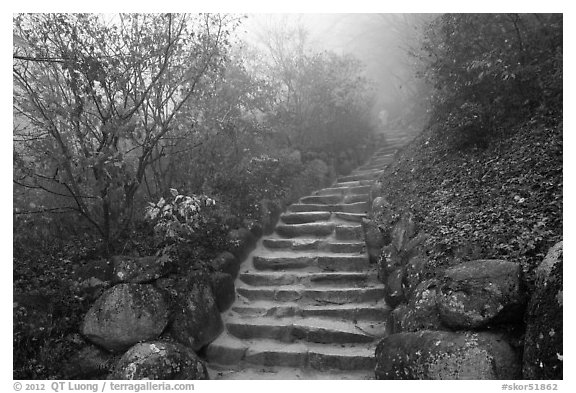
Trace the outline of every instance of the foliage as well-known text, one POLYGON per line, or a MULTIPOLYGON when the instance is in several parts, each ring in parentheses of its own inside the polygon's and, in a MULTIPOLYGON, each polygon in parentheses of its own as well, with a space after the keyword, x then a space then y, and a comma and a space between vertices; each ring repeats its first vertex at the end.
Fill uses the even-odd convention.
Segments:
POLYGON ((263 34, 261 40, 266 50, 267 55, 257 69, 263 75, 275 86, 277 105, 271 119, 287 138, 290 146, 303 151, 309 148, 327 150, 333 153, 355 146, 371 131, 369 116, 372 96, 368 81, 364 75, 362 64, 351 55, 338 55, 332 52, 316 52, 312 50, 308 41, 308 33, 300 25, 295 27, 284 25, 263 34))
POLYGON ((433 121, 446 134, 458 144, 484 144, 491 134, 504 127, 536 117, 544 118, 557 124, 562 110, 562 31, 563 19, 561 14, 443 14, 430 24, 423 43, 424 49, 422 76, 433 86, 432 102, 433 110, 433 121))
POLYGON ((505 259, 521 264, 529 283, 534 269, 542 260, 550 247, 562 238, 562 125, 553 127, 533 122, 517 125, 514 135, 492 139, 490 148, 455 151, 451 145, 441 138, 437 130, 429 129, 417 138, 382 175, 384 195, 398 211, 409 210, 415 214, 420 229, 429 235, 427 242, 429 253, 428 274, 433 275, 448 265, 474 259, 505 259))
POLYGON ((18 37, 13 56, 15 135, 15 183, 22 187, 38 189, 59 197, 57 206, 50 207, 79 213, 95 227, 106 242, 128 228, 132 218, 133 202, 148 166, 163 153, 159 148, 169 141, 172 133, 179 128, 179 118, 193 96, 197 95, 201 87, 220 74, 227 59, 228 37, 236 22, 227 16, 205 15, 198 16, 165 14, 121 15, 116 23, 108 23, 100 16, 88 14, 19 14, 14 17, 14 35, 18 37))
POLYGON ((163 197, 156 203, 149 203, 145 213, 145 218, 153 223, 155 232, 160 244, 165 242, 172 243, 182 241, 189 241, 193 234, 198 231, 205 222, 205 217, 203 210, 215 205, 215 201, 207 196, 203 195, 198 196, 194 195, 190 196, 180 195, 176 189, 170 189, 171 194, 171 198, 166 201, 163 197))

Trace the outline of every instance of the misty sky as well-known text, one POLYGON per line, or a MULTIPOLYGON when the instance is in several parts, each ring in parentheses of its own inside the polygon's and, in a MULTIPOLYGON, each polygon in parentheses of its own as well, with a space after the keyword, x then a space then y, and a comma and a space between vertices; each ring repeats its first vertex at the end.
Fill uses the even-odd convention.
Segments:
POLYGON ((384 109, 392 113, 407 100, 413 84, 417 83, 414 77, 416 59, 407 52, 419 48, 418 39, 420 39, 422 22, 431 19, 431 14, 378 14, 374 13, 356 14, 326 14, 249 14, 239 31, 246 32, 244 37, 253 44, 258 44, 258 34, 282 25, 294 26, 301 25, 310 33, 309 40, 314 49, 319 51, 328 50, 342 54, 349 53, 361 60, 366 66, 366 74, 370 79, 377 94, 376 111, 384 109))

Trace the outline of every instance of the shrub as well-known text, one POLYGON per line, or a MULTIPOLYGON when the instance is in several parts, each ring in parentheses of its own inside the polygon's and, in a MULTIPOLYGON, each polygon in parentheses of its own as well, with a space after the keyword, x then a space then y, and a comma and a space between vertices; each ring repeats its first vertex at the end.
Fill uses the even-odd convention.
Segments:
POLYGON ((557 123, 560 119, 562 111, 562 14, 444 14, 430 24, 424 40, 425 64, 422 74, 434 88, 432 98, 433 114, 432 121, 458 143, 482 144, 494 132, 507 126, 536 117, 544 117, 557 123))

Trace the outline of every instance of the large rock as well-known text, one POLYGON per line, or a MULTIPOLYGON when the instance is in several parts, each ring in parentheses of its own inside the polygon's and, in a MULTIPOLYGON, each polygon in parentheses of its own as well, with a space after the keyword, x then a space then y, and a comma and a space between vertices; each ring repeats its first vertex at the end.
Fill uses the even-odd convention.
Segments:
POLYGON ((419 330, 446 330, 446 328, 442 325, 436 305, 436 293, 438 284, 437 280, 432 279, 421 282, 415 289, 407 304, 402 304, 390 313, 390 326, 393 333, 418 331, 419 330))
POLYGON ((382 248, 379 256, 377 261, 377 265, 378 277, 382 283, 387 284, 387 280, 391 273, 398 269, 403 267, 402 255, 391 245, 387 245, 382 248))
POLYGON ((413 214, 409 212, 404 212, 401 217, 399 221, 395 224, 392 230, 392 246, 399 252, 401 252, 410 239, 415 235, 416 231, 416 226, 413 214))
POLYGON ((424 271, 428 262, 427 258, 421 255, 416 255, 408 260, 405 266, 405 277, 404 275, 405 288, 407 296, 410 296, 412 293, 422 281, 424 277, 424 271))
POLYGON ((206 345, 214 340, 223 330, 223 323, 212 292, 208 278, 203 276, 196 276, 190 278, 181 294, 179 294, 177 301, 175 314, 169 330, 171 335, 181 343, 190 347, 196 352, 206 345))
POLYGON ((520 265, 515 263, 502 260, 477 260, 459 264, 446 270, 437 295, 437 302, 440 316, 444 324, 455 329, 472 329, 484 327, 490 324, 496 324, 517 321, 521 319, 525 305, 525 294, 521 288, 520 265))
POLYGON ((362 220, 362 228, 364 233, 364 237, 366 244, 370 263, 377 264, 381 249, 384 245, 384 237, 381 232, 377 224, 372 220, 364 218, 362 220))
POLYGON ((114 281, 119 282, 142 283, 147 283, 158 279, 170 273, 172 265, 169 257, 166 255, 161 257, 151 256, 143 257, 121 256, 115 256, 111 257, 114 268, 114 281))
POLYGON ((218 310, 222 312, 229 308, 235 300, 235 291, 234 278, 230 275, 226 273, 219 272, 215 272, 210 275, 210 284, 215 300, 218 310))
POLYGON ((376 363, 375 374, 377 379, 422 380, 463 379, 483 380, 502 379, 516 379, 520 377, 520 366, 516 355, 510 345, 499 336, 491 333, 458 333, 424 330, 416 332, 392 334, 381 341, 376 348, 376 363))
POLYGON ((375 196, 371 203, 372 214, 380 220, 388 224, 392 217, 392 206, 384 197, 380 196, 375 196))
POLYGON ((159 336, 167 325, 169 313, 168 305, 161 293, 150 284, 119 284, 109 289, 98 298, 85 316, 81 330, 82 334, 91 342, 113 352, 123 351, 139 341, 153 339, 159 336))
POLYGON ((219 272, 226 273, 230 275, 235 279, 240 269, 241 262, 231 253, 226 251, 221 253, 215 258, 210 262, 215 272, 219 272))
POLYGON ((526 330, 523 361, 523 375, 525 379, 563 379, 563 243, 559 242, 551 248, 546 257, 536 270, 536 285, 528 306, 526 314, 526 330))
POLYGON ((397 268, 389 274, 386 280, 385 289, 385 295, 386 303, 393 308, 397 306, 405 300, 403 280, 404 280, 404 268, 397 268))
POLYGON ((160 341, 138 343, 131 348, 121 357, 113 371, 110 375, 108 379, 121 380, 202 380, 209 379, 207 370, 205 365, 196 355, 192 350, 180 344, 160 341))

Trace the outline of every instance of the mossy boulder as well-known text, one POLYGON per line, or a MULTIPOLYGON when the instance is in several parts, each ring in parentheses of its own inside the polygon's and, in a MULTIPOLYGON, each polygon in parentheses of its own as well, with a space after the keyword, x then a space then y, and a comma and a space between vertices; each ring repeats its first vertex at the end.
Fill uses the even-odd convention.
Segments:
POLYGON ((160 335, 168 323, 169 311, 169 306, 162 293, 153 286, 148 284, 119 284, 104 292, 101 297, 96 300, 85 316, 80 330, 87 340, 112 352, 121 352, 139 341, 154 339, 160 335))
POLYGON ((422 281, 415 289, 407 304, 402 304, 391 312, 389 318, 391 331, 394 333, 405 332, 410 332, 422 330, 448 330, 442 325, 437 308, 436 301, 436 293, 438 286, 438 281, 434 279, 422 281))
POLYGON ((108 379, 119 380, 202 380, 209 379, 208 373, 205 365, 191 349, 177 343, 166 342, 161 341, 148 342, 138 343, 128 350, 119 360, 108 379))
POLYGON ((437 295, 438 310, 443 323, 454 329, 473 329, 485 327, 490 324, 497 324, 520 321, 522 317, 526 302, 526 297, 522 287, 520 264, 502 260, 477 260, 459 264, 446 270, 442 278, 437 295))
POLYGON ((535 289, 531 297, 526 314, 526 330, 523 360, 523 375, 525 379, 563 379, 563 243, 559 242, 551 248, 546 257, 536 270, 537 279, 535 289))
POLYGON ((169 330, 170 335, 179 342, 197 351, 217 338, 219 334, 223 331, 223 324, 219 310, 210 285, 209 277, 203 274, 192 275, 188 278, 176 297, 174 307, 174 315, 169 330))
POLYGON ((377 379, 422 380, 435 380, 450 379, 459 380, 470 379, 475 380, 512 379, 518 379, 521 375, 520 363, 513 349, 501 336, 490 333, 460 333, 423 330, 424 331, 393 334, 381 340, 376 349, 376 360, 375 375, 377 379))

